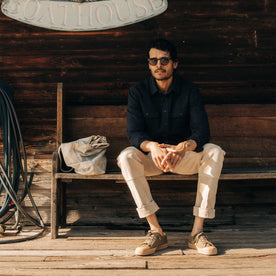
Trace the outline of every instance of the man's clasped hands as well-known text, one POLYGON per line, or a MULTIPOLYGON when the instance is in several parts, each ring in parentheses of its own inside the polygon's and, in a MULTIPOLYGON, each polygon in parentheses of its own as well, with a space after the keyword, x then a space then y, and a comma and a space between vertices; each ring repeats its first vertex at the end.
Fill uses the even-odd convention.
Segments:
POLYGON ((151 150, 151 155, 154 162, 156 166, 164 172, 173 172, 174 170, 184 157, 187 151, 191 151, 195 149, 197 145, 195 141, 193 140, 187 140, 176 145, 162 144, 160 144, 156 143, 154 147, 151 150))

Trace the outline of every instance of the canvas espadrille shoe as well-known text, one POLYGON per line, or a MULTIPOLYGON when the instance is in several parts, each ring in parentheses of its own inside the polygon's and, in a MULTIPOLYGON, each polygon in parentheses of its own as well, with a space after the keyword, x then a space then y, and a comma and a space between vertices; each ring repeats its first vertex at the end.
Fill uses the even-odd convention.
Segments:
POLYGON ((212 242, 209 241, 207 237, 203 232, 200 232, 193 236, 190 236, 188 242, 188 247, 194 249, 195 249, 199 252, 198 253, 206 255, 216 255, 217 253, 217 249, 212 242))
POLYGON ((166 234, 162 235, 160 233, 150 230, 147 235, 146 238, 146 239, 140 246, 136 248, 135 253, 135 255, 138 255, 143 256, 152 254, 156 252, 156 250, 159 250, 164 249, 168 247, 168 243, 166 234))

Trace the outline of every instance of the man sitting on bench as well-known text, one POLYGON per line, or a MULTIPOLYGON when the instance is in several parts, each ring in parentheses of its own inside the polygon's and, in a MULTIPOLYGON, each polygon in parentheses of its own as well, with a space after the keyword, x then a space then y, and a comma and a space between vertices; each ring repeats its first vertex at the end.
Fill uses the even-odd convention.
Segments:
POLYGON ((183 175, 198 174, 198 182, 196 200, 193 211, 194 223, 188 243, 188 247, 196 249, 199 253, 207 255, 217 255, 217 249, 207 238, 203 231, 204 218, 215 218, 215 203, 218 183, 223 163, 225 153, 219 146, 209 143, 210 134, 208 120, 199 90, 196 85, 183 79, 174 73, 178 65, 176 48, 172 43, 164 39, 158 39, 151 42, 148 49, 148 62, 151 76, 130 88, 128 101, 127 118, 127 135, 132 146, 127 148, 121 152, 118 158, 118 164, 121 169, 124 178, 131 192, 137 206, 137 211, 140 218, 147 218, 150 228, 145 241, 135 251, 135 255, 149 255, 160 249, 168 247, 167 237, 159 224, 156 213, 159 208, 152 196, 146 177, 169 172, 183 175))

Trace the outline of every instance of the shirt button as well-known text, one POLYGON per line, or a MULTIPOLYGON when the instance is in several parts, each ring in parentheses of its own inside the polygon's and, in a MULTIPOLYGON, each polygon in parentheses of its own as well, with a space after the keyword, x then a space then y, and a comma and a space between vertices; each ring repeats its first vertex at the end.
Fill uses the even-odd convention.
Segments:
POLYGON ((168 112, 166 111, 168 110, 164 110, 164 113, 168 112))

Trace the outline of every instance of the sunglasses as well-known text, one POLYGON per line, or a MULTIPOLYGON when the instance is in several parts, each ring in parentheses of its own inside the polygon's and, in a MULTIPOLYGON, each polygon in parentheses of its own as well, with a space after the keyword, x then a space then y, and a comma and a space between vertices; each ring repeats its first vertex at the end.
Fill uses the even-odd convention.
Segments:
POLYGON ((171 58, 165 57, 160 57, 162 58, 157 59, 159 58, 150 58, 148 59, 148 63, 153 66, 157 65, 159 59, 161 64, 162 65, 166 65, 170 62, 171 58))

